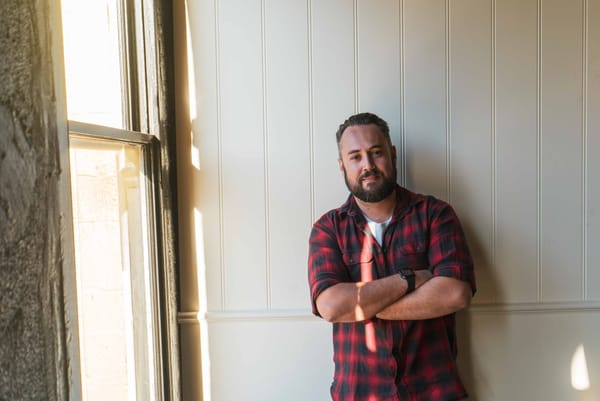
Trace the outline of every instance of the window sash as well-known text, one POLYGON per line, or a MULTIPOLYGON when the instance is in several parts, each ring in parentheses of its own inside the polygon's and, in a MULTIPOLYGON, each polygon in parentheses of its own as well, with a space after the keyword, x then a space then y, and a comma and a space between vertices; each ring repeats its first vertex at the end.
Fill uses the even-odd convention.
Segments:
MULTIPOLYGON (((164 348, 166 344, 170 344, 168 337, 172 331, 162 309, 168 303, 163 294, 169 294, 169 287, 166 283, 164 260, 160 255, 164 254, 162 236, 160 225, 161 217, 159 189, 157 185, 160 162, 160 143, 154 136, 137 132, 72 121, 68 123, 70 141, 89 141, 84 147, 89 145, 91 149, 114 148, 114 144, 124 146, 131 144, 139 148, 142 161, 139 166, 140 173, 145 177, 138 177, 138 199, 133 202, 139 205, 139 226, 126 226, 140 233, 143 251, 142 259, 147 261, 141 265, 139 258, 137 266, 131 259, 122 262, 129 267, 127 281, 130 285, 125 292, 125 296, 131 304, 133 314, 142 313, 146 316, 141 324, 133 320, 124 324, 132 323, 125 331, 130 339, 127 344, 129 359, 127 363, 130 368, 129 386, 135 385, 135 393, 138 399, 162 401, 172 399, 170 393, 173 389, 168 372, 164 370, 164 359, 172 359, 166 353, 173 350, 164 348), (140 293, 149 295, 141 297, 148 302, 140 305, 140 293), (146 370, 145 364, 150 365, 146 370)), ((80 332, 78 327, 78 335, 74 337, 81 343, 89 333, 80 332)), ((83 296, 77 284, 75 303, 80 303, 79 296, 83 296)), ((116 252, 121 253, 125 249, 125 255, 129 258, 126 244, 116 252)), ((126 237, 128 244, 131 231, 127 230, 126 237)), ((84 393, 85 381, 80 387, 84 393)), ((120 193, 119 198, 128 198, 120 193)), ((128 219, 131 212, 128 206, 128 219)), ((75 305, 73 310, 80 310, 75 305)), ((77 357, 81 357, 79 350, 77 357)), ((89 357, 86 351, 85 358, 89 357)))

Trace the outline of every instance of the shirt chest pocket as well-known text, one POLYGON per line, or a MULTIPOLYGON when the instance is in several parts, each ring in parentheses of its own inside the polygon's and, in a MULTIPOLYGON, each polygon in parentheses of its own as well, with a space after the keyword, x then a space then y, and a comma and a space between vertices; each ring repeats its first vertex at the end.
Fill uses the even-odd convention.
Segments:
POLYGON ((375 261, 372 253, 356 252, 352 252, 348 253, 343 253, 342 258, 348 272, 349 277, 353 282, 368 281, 378 278, 376 270, 375 261))
POLYGON ((395 262, 395 266, 397 269, 404 268, 410 268, 414 270, 417 270, 429 268, 428 250, 425 241, 414 241, 400 246, 396 255, 395 262))

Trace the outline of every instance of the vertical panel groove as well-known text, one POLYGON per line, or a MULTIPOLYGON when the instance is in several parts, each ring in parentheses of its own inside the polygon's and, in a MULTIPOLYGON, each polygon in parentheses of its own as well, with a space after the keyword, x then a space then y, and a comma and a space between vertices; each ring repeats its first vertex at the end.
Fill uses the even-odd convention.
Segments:
POLYGON ((313 89, 313 57, 312 59, 313 49, 312 20, 312 0, 307 0, 307 38, 308 56, 308 92, 309 132, 309 175, 310 216, 309 227, 316 219, 315 212, 316 208, 315 189, 315 163, 314 140, 314 112, 313 89))
POLYGON ((450 0, 445 0, 445 19, 446 21, 445 32, 446 69, 446 128, 446 189, 448 202, 452 203, 451 172, 451 106, 450 102, 451 96, 451 84, 450 79, 451 73, 450 68, 450 53, 451 49, 450 42, 450 31, 451 33, 450 25, 451 21, 450 16, 450 0))
POLYGON ((537 130, 536 134, 537 138, 537 150, 536 154, 537 170, 537 247, 537 301, 541 303, 542 297, 542 254, 541 250, 542 238, 542 203, 541 199, 542 183, 541 177, 542 171, 542 159, 541 155, 542 149, 542 128, 541 124, 542 118, 541 114, 542 68, 541 62, 542 60, 542 0, 538 0, 537 5, 537 83, 536 120, 537 130))
POLYGON ((497 229, 496 225, 497 213, 497 201, 496 197, 497 191, 497 146, 496 123, 496 38, 496 0, 491 0, 491 133, 492 137, 491 144, 491 168, 492 172, 491 197, 491 255, 491 266, 496 267, 496 243, 497 229))
POLYGON ((582 70, 582 97, 583 101, 582 108, 582 179, 582 188, 583 192, 582 197, 582 261, 583 265, 582 284, 582 292, 583 300, 588 300, 588 294, 587 287, 588 265, 587 251, 588 247, 588 226, 586 223, 588 220, 588 170, 587 165, 588 155, 587 151, 588 137, 588 126, 587 122, 588 108, 588 64, 589 60, 588 45, 588 29, 589 25, 588 16, 589 0, 583 0, 583 22, 582 36, 583 55, 582 70))
POLYGON ((401 144, 400 154, 401 162, 400 160, 401 173, 400 178, 402 186, 406 187, 406 137, 405 133, 406 129, 405 108, 405 98, 406 94, 405 87, 405 47, 404 40, 405 36, 404 31, 405 26, 404 19, 404 0, 400 0, 399 9, 399 54, 400 60, 399 64, 400 68, 400 81, 401 93, 399 105, 400 107, 400 146, 401 144))
POLYGON ((354 113, 356 113, 360 110, 359 87, 359 51, 358 28, 358 0, 353 0, 353 31, 354 39, 353 37, 354 49, 354 113))
POLYGON ((262 78, 263 116, 262 114, 263 134, 263 147, 264 151, 263 160, 264 178, 265 220, 265 274, 267 294, 267 310, 271 309, 272 290, 270 281, 271 275, 270 270, 271 266, 270 259, 270 215, 269 188, 270 190, 269 167, 268 110, 267 99, 268 94, 267 69, 266 26, 266 19, 265 0, 261 0, 261 35, 262 69, 261 67, 262 78))
POLYGON ((221 283, 221 310, 225 310, 226 296, 226 291, 225 278, 226 280, 225 263, 224 236, 224 219, 223 204, 224 194, 223 181, 222 132, 221 78, 220 51, 221 42, 220 37, 219 0, 214 0, 215 40, 215 47, 216 55, 215 59, 216 67, 216 87, 217 103, 216 107, 217 111, 217 143, 218 153, 217 157, 218 169, 218 183, 219 191, 218 198, 219 220, 219 235, 220 261, 221 283))

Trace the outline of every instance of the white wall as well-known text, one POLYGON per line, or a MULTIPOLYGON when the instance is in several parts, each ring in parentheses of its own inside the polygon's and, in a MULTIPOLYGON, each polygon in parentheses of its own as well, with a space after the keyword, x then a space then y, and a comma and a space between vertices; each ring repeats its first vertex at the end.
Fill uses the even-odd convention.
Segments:
POLYGON ((411 189, 436 195, 451 202, 462 219, 475 258, 479 291, 470 310, 460 315, 461 349, 460 364, 473 400, 591 400, 600 397, 600 343, 594 340, 600 325, 600 81, 600 0, 329 0, 325 1, 267 0, 177 0, 174 5, 177 30, 178 162, 182 262, 180 315, 185 399, 221 401, 244 400, 327 400, 332 373, 330 326, 310 316, 306 268, 307 240, 311 224, 320 214, 342 203, 347 194, 336 164, 335 128, 349 115, 359 111, 373 111, 389 121, 399 154, 399 182, 411 189), (580 345, 584 347, 592 388, 581 392, 571 387, 571 359, 580 345))

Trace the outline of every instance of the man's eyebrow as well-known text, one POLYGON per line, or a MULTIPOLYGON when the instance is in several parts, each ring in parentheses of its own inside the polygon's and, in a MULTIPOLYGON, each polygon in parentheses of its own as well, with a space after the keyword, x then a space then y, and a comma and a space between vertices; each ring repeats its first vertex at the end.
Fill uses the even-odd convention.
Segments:
MULTIPOLYGON (((366 151, 369 151, 383 148, 385 146, 380 144, 376 144, 372 146, 366 151)), ((360 149, 352 149, 354 150, 350 150, 345 154, 349 155, 351 154, 360 152, 360 149)))

